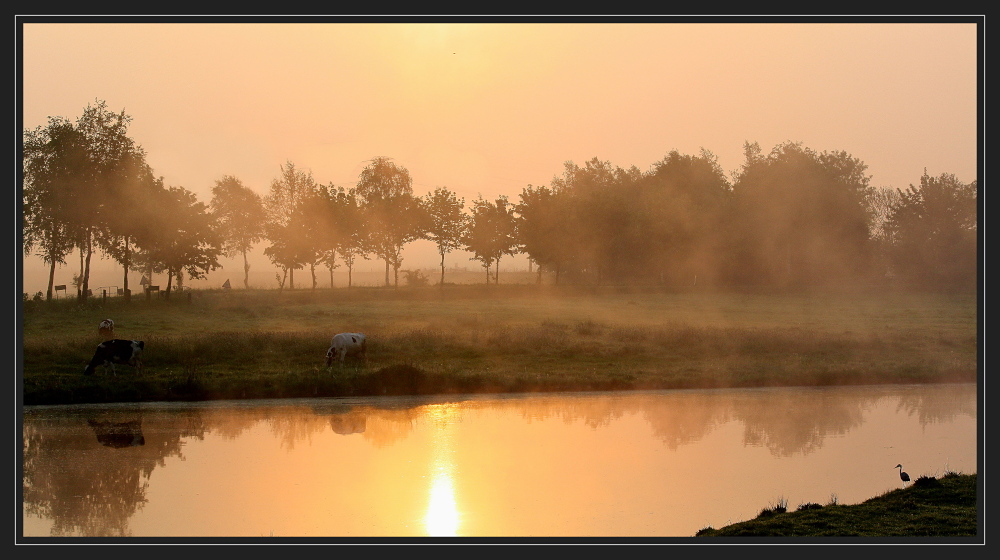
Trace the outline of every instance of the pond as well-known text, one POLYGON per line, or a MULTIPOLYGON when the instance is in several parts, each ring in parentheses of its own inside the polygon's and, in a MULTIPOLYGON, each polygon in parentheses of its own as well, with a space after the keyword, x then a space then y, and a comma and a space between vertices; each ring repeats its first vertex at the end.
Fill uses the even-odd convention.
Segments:
POLYGON ((253 537, 689 537, 707 526, 718 527, 755 517, 763 509, 785 501, 789 511, 804 503, 858 503, 902 485, 896 465, 901 463, 911 477, 977 472, 977 393, 975 384, 707 390, 316 399, 23 407, 23 537, 31 537, 253 537))

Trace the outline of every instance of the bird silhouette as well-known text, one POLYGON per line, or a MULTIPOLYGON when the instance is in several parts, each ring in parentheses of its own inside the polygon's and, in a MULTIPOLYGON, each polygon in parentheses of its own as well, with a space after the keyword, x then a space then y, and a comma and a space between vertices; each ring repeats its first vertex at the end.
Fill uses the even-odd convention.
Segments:
POLYGON ((896 468, 900 468, 900 477, 903 482, 907 482, 911 480, 907 472, 902 471, 902 467, 901 464, 897 464, 896 468))

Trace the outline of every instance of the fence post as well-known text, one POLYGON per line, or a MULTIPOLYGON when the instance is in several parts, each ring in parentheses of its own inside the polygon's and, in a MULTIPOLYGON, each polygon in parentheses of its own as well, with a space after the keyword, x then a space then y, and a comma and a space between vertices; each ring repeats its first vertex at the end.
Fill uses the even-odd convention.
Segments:
POLYGON ((107 295, 107 291, 106 289, 102 289, 102 305, 106 304, 107 295))

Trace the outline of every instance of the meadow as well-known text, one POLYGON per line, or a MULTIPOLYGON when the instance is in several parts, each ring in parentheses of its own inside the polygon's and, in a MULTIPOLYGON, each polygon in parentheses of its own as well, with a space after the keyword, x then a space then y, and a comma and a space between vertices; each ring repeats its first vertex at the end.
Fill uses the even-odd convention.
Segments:
POLYGON ((786 294, 664 290, 656 287, 585 287, 521 284, 333 288, 285 290, 197 290, 173 293, 172 297, 94 298, 82 306, 71 299, 23 302, 21 317, 23 404, 407 394, 782 386, 848 384, 969 382, 977 380, 978 306, 975 295, 865 291, 786 294), (145 341, 143 371, 120 365, 114 377, 99 367, 95 376, 82 373, 100 341, 97 324, 106 317, 116 321, 115 337, 145 341), (365 332, 369 340, 367 362, 349 358, 345 366, 325 367, 324 358, 333 333, 365 332))

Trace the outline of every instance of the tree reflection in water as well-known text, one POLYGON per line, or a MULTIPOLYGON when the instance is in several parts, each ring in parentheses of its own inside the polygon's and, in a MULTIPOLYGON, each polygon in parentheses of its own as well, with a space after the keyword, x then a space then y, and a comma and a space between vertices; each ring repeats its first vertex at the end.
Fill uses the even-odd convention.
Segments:
POLYGON ((160 420, 168 421, 147 438, 141 431, 143 413, 140 407, 111 407, 107 409, 77 409, 64 416, 40 415, 29 409, 24 413, 23 474, 22 478, 24 513, 53 520, 52 536, 129 536, 128 521, 146 502, 145 494, 150 474, 170 456, 180 456, 183 438, 204 436, 205 428, 197 423, 197 416, 176 413, 160 420))
MULTIPOLYGON (((23 428, 23 486, 24 514, 51 521, 51 536, 130 536, 129 521, 146 504, 150 475, 170 457, 182 458, 185 441, 205 439, 208 434, 232 440, 258 425, 265 425, 285 450, 329 433, 360 439, 372 447, 383 448, 402 442, 421 424, 446 426, 477 414, 501 411, 528 424, 554 418, 600 430, 629 415, 641 419, 670 451, 697 441, 729 422, 742 424, 744 445, 765 447, 775 457, 810 454, 822 447, 827 437, 843 435, 863 424, 867 412, 883 398, 897 398, 897 411, 917 416, 921 424, 950 420, 962 415, 976 417, 976 394, 966 386, 940 386, 933 389, 898 387, 810 388, 573 394, 439 398, 324 399, 230 405, 226 404, 68 407, 56 413, 49 407, 26 407, 23 428)), ((437 532, 453 533, 458 526, 452 453, 451 443, 435 450, 434 488, 428 498, 426 524, 437 532)))

